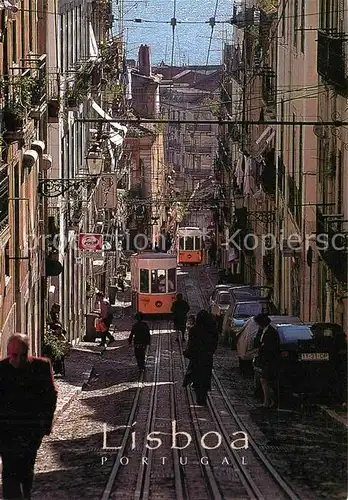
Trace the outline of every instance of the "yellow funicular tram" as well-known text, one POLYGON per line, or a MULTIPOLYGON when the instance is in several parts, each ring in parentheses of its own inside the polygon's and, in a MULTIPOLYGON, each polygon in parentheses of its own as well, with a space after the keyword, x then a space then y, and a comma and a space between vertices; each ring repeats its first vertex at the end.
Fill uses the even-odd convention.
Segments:
POLYGON ((177 267, 176 256, 162 253, 148 252, 134 254, 131 257, 131 272, 132 302, 133 310, 147 314, 169 314, 176 295, 177 286, 176 265, 177 267))
POLYGON ((179 227, 177 233, 177 257, 178 263, 183 264, 201 264, 203 261, 203 247, 202 243, 203 239, 202 231, 197 227, 179 227))

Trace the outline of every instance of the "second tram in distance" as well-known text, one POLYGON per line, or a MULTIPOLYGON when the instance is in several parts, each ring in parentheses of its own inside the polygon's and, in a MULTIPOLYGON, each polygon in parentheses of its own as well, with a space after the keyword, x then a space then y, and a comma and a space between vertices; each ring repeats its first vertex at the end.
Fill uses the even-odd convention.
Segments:
POLYGON ((190 264, 197 265, 203 263, 203 244, 202 231, 197 227, 179 227, 177 234, 177 255, 178 263, 183 264, 190 264))

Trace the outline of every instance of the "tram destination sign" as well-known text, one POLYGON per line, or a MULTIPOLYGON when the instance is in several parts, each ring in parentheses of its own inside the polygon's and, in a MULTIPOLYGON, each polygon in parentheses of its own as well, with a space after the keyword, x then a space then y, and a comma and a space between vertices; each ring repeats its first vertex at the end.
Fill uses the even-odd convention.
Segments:
POLYGON ((80 233, 79 235, 78 242, 78 246, 79 250, 90 252, 101 252, 103 249, 103 236, 102 234, 94 233, 80 233))

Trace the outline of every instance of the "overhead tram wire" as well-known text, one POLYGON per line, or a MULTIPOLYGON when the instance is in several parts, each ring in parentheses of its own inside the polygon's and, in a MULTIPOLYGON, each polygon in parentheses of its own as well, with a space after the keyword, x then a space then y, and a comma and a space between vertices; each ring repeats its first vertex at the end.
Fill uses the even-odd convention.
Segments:
POLYGON ((144 124, 160 123, 169 124, 216 124, 241 124, 243 123, 251 125, 283 125, 324 126, 329 126, 340 127, 348 125, 348 121, 336 120, 312 120, 304 121, 298 120, 294 121, 290 120, 246 120, 220 119, 216 120, 202 119, 187 120, 179 119, 147 118, 138 118, 134 119, 128 118, 117 118, 113 119, 101 118, 75 118, 75 122, 92 123, 109 123, 116 122, 120 123, 137 124, 137 125, 144 124))

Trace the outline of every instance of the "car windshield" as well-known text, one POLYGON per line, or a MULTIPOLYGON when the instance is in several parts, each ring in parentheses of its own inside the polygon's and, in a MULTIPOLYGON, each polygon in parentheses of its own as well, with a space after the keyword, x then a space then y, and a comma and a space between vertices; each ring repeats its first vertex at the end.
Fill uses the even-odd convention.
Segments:
POLYGON ((263 310, 263 304, 260 302, 250 302, 248 303, 241 303, 236 305, 233 316, 238 319, 241 318, 248 318, 252 316, 254 316, 262 312, 263 310))
POLYGON ((312 331, 311 333, 310 327, 303 325, 286 325, 282 326, 278 326, 278 330, 282 338, 282 342, 288 343, 295 342, 298 340, 309 340, 313 338, 312 331))
POLYGON ((220 294, 218 300, 219 304, 226 305, 230 304, 231 298, 229 293, 227 292, 225 292, 220 294))

